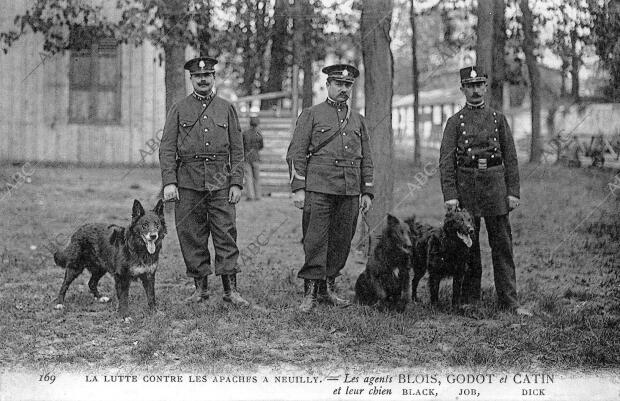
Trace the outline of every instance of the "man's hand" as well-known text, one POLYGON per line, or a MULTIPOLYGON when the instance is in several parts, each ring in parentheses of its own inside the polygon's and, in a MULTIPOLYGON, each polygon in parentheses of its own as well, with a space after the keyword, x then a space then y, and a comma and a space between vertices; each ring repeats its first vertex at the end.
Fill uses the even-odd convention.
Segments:
POLYGON ((164 201, 179 200, 179 196, 177 186, 176 184, 169 184, 164 187, 163 193, 164 201))
POLYGON ((369 195, 365 194, 361 196, 360 203, 360 211, 364 214, 368 212, 372 205, 372 199, 369 195))
POLYGON ((300 209, 304 209, 305 199, 305 190, 303 189, 299 189, 293 193, 293 202, 295 206, 296 207, 300 209))
POLYGON ((228 199, 229 203, 233 204, 237 204, 241 198, 241 194, 242 190, 239 186, 235 185, 232 185, 229 190, 229 197, 228 199))
POLYGON ((509 211, 511 211, 519 207, 520 203, 520 199, 511 195, 508 195, 508 201, 509 211))
POLYGON ((459 202, 458 199, 452 199, 444 202, 447 211, 452 211, 456 210, 459 206, 459 202))

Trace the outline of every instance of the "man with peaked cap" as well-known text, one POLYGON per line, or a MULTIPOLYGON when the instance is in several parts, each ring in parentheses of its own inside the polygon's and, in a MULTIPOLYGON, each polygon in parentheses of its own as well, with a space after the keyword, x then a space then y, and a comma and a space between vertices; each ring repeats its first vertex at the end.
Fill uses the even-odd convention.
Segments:
POLYGON ((449 118, 445 127, 440 152, 440 163, 441 183, 445 204, 448 209, 465 208, 474 216, 475 229, 468 272, 465 279, 463 292, 467 303, 479 301, 481 294, 481 276, 482 270, 479 239, 481 218, 484 218, 492 254, 495 284, 499 306, 520 313, 528 312, 518 307, 515 267, 513 258, 512 237, 508 214, 519 206, 520 188, 517 155, 510 127, 506 118, 502 113, 487 106, 484 97, 487 90, 487 76, 481 68, 473 66, 460 69, 461 89, 466 99, 466 106, 449 118))
POLYGON ((209 57, 197 57, 186 62, 184 68, 189 71, 192 85, 194 89, 193 93, 173 105, 168 113, 161 141, 159 154, 162 177, 164 200, 176 200, 175 215, 177 233, 188 276, 194 278, 195 292, 185 301, 198 302, 208 299, 208 275, 214 273, 221 276, 224 292, 224 300, 238 306, 249 306, 248 302, 238 293, 236 275, 239 271, 235 204, 240 200, 243 178, 243 143, 237 115, 233 105, 215 95, 214 90, 216 59, 209 57), (208 246, 209 235, 212 239, 215 250, 214 270, 208 246))
POLYGON ((298 118, 286 158, 289 165, 290 179, 294 205, 303 210, 302 221, 303 243, 305 262, 298 275, 304 282, 304 297, 300 307, 301 312, 309 312, 319 302, 337 306, 346 306, 350 302, 337 296, 335 292, 335 281, 346 262, 355 230, 359 211, 366 213, 371 206, 373 195, 373 170, 368 131, 364 118, 347 105, 352 86, 359 73, 355 67, 345 64, 339 64, 322 68, 327 77, 327 101, 303 110, 298 118))

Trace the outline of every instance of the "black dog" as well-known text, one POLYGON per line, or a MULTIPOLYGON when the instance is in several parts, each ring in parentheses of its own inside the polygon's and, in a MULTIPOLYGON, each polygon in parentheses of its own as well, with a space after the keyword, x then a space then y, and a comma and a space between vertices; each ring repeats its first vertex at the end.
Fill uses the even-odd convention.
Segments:
POLYGON ((134 200, 131 223, 128 228, 99 223, 87 224, 78 228, 65 249, 53 253, 56 265, 66 268, 64 280, 59 292, 55 308, 60 309, 64 308, 64 298, 69 286, 85 267, 90 271, 89 290, 99 302, 108 302, 110 298, 101 296, 97 288, 99 280, 108 272, 113 276, 118 300, 118 313, 125 319, 128 315, 128 295, 131 280, 139 278, 145 290, 150 310, 155 309, 155 275, 163 239, 167 232, 164 218, 163 201, 159 200, 153 211, 146 212, 138 200, 134 200))
POLYGON ((375 305, 381 309, 392 309, 403 312, 411 296, 410 266, 411 241, 408 226, 396 217, 387 215, 387 225, 379 239, 372 256, 368 260, 365 271, 358 277, 355 287, 355 301, 363 305, 375 305))
POLYGON ((405 221, 410 229, 413 247, 412 260, 414 275, 412 282, 412 300, 418 300, 416 295, 419 282, 426 272, 429 271, 429 287, 431 303, 438 303, 439 284, 442 278, 453 276, 452 295, 452 304, 456 306, 463 302, 462 286, 468 265, 469 255, 469 249, 473 243, 471 237, 474 232, 473 220, 469 212, 463 209, 455 211, 450 211, 446 214, 443 226, 435 228, 427 224, 422 224, 415 221, 415 217, 410 218, 405 221))

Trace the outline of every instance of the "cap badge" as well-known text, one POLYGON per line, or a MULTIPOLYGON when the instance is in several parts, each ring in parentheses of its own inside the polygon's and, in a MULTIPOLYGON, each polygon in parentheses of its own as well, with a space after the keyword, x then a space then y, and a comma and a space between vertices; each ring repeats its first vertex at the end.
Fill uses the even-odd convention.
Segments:
POLYGON ((341 74, 343 77, 347 77, 349 74, 348 70, 344 69, 346 70, 343 70, 341 74))
POLYGON ((472 69, 470 74, 470 78, 476 78, 477 76, 477 74, 475 70, 473 69, 472 69))
POLYGON ((198 65, 201 68, 205 68, 206 65, 204 61, 202 60, 201 60, 198 65))

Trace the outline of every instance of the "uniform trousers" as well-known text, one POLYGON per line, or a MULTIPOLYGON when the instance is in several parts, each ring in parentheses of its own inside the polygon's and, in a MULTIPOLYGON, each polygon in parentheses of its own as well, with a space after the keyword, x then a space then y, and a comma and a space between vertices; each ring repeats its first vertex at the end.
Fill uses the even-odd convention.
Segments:
POLYGON ((303 246, 305 254, 305 262, 297 276, 302 279, 323 280, 337 277, 345 264, 349 253, 353 236, 356 228, 359 210, 359 195, 338 195, 307 191, 305 195, 305 200, 302 218, 303 246))
POLYGON ((247 196, 249 199, 253 199, 257 200, 261 198, 260 175, 259 161, 251 162, 246 161, 244 164, 245 168, 245 172, 244 176, 246 180, 246 184, 245 187, 247 191, 247 196))
MULTIPOLYGON (((516 308, 518 304, 516 285, 516 277, 512 246, 512 234, 508 214, 496 216, 485 216, 484 219, 491 251, 495 286, 499 306, 506 308, 516 308)), ((474 217, 475 231, 471 248, 469 269, 464 282, 465 295, 469 302, 480 300, 482 267, 480 249, 479 236, 481 217, 474 217)))
POLYGON ((179 199, 175 205, 175 223, 181 250, 189 277, 201 278, 214 273, 211 264, 211 257, 208 245, 210 235, 212 237, 215 253, 215 275, 238 273, 239 269, 237 263, 239 252, 237 245, 236 214, 235 205, 228 202, 229 189, 210 191, 200 191, 184 188, 179 188, 179 199))

